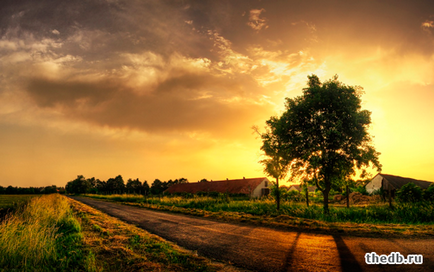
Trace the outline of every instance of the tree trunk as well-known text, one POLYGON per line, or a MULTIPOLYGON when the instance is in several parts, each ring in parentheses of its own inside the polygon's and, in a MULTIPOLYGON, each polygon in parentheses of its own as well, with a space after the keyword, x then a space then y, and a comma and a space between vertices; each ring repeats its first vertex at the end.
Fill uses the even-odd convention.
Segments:
POLYGON ((388 183, 388 190, 389 204, 390 208, 393 209, 392 203, 392 199, 390 186, 388 183))
POLYGON ((306 198, 306 202, 308 208, 309 206, 309 191, 307 186, 305 189, 306 198))
POLYGON ((329 185, 326 179, 325 182, 325 187, 323 192, 324 202, 323 201, 324 205, 324 214, 329 214, 328 198, 330 189, 330 183, 329 185))
POLYGON ((348 209, 350 204, 349 203, 349 187, 350 186, 346 185, 346 193, 347 203, 347 207, 348 209))
POLYGON ((280 210, 280 195, 279 184, 279 180, 280 179, 276 178, 276 183, 277 189, 276 194, 277 210, 280 210))

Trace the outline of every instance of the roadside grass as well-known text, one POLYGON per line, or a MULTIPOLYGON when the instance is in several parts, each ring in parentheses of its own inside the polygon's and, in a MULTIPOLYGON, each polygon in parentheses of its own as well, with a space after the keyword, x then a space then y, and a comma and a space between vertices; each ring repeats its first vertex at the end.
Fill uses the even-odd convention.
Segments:
POLYGON ((393 210, 383 204, 372 204, 365 207, 353 207, 349 208, 331 205, 329 215, 324 215, 322 205, 318 204, 312 204, 307 208, 305 204, 297 202, 283 201, 279 213, 276 209, 275 201, 271 199, 230 201, 223 197, 201 197, 185 198, 177 196, 151 197, 146 198, 140 195, 85 195, 89 197, 107 200, 154 209, 208 217, 224 220, 250 223, 273 226, 292 227, 325 232, 334 231, 340 233, 345 233, 354 235, 373 236, 377 237, 382 235, 415 237, 420 236, 434 236, 434 207, 427 203, 405 204, 396 204, 393 210))
POLYGON ((13 214, 8 214, 5 219, 0 225, 0 271, 16 270, 21 271, 78 271, 89 270, 82 264, 86 254, 82 249, 82 236, 79 222, 74 217, 68 201, 66 197, 56 194, 52 194, 31 198, 28 203, 17 208, 13 214))
POLYGON ((89 249, 93 254, 88 256, 85 262, 94 267, 94 271, 211 271, 234 270, 229 266, 221 264, 213 263, 208 259, 198 256, 192 252, 183 249, 143 230, 133 225, 128 224, 94 209, 75 200, 70 200, 76 215, 80 218, 84 240, 84 246, 89 249))

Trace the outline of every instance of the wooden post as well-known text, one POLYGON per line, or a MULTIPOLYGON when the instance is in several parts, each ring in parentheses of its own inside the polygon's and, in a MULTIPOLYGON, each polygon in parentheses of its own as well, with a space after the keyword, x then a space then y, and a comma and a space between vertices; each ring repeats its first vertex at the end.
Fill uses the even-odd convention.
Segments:
POLYGON ((346 185, 346 192, 347 204, 347 208, 349 208, 349 187, 350 186, 346 185))
POLYGON ((390 184, 388 182, 388 190, 389 204, 390 208, 393 209, 392 203, 392 199, 391 192, 390 184))

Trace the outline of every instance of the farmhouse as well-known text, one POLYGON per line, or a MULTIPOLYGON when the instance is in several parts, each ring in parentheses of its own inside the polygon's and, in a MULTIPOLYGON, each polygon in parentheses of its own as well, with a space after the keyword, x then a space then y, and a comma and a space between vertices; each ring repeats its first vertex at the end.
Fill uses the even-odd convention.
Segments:
MULTIPOLYGON (((291 185, 288 190, 289 191, 295 191, 302 192, 303 190, 303 186, 301 185, 291 185)), ((315 186, 309 186, 308 188, 309 192, 316 192, 314 191, 318 188, 315 186)))
POLYGON ((423 189, 427 189, 432 182, 397 176, 379 173, 368 183, 365 186, 367 193, 371 193, 382 188, 386 191, 391 190, 393 197, 393 192, 399 189, 404 185, 411 182, 423 189))
POLYGON ((259 197, 267 195, 270 193, 270 187, 269 189, 270 182, 267 178, 264 177, 260 178, 245 178, 241 179, 213 181, 207 182, 189 183, 175 184, 168 188, 164 193, 191 193, 193 194, 201 192, 209 193, 212 192, 222 193, 237 194, 243 194, 248 195, 251 197, 259 197))

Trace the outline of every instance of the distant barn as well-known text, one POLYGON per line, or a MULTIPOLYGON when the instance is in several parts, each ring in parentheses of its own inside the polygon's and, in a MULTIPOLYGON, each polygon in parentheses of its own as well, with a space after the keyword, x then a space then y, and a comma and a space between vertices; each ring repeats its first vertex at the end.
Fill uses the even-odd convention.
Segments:
POLYGON ((169 187, 164 193, 190 193, 195 194, 200 192, 205 193, 209 193, 213 192, 217 193, 240 194, 244 194, 255 198, 267 195, 270 193, 270 182, 267 178, 264 177, 260 178, 248 178, 229 180, 212 181, 208 182, 189 183, 175 184, 169 187))
POLYGON ((402 187, 402 186, 411 182, 423 189, 427 189, 434 182, 419 180, 397 176, 379 173, 368 183, 367 183, 365 187, 367 192, 372 193, 377 190, 381 188, 386 191, 390 190, 394 192, 402 187))

